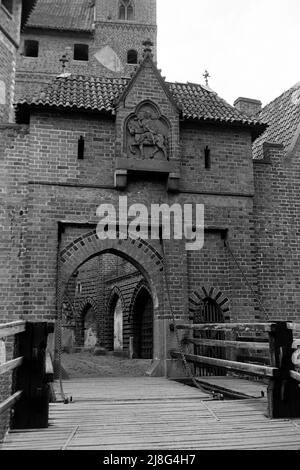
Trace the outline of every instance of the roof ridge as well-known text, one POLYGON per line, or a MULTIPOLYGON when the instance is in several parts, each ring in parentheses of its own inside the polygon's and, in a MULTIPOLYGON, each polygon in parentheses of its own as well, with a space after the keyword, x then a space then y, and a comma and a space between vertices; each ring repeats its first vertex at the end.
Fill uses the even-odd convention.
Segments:
POLYGON ((199 87, 206 91, 208 91, 205 87, 205 86, 199 83, 191 82, 179 82, 175 81, 171 82, 170 81, 166 81, 167 84, 174 85, 190 86, 194 86, 199 87))
MULTIPOLYGON (((44 87, 38 95, 21 97, 15 104, 22 106, 49 106, 55 108, 61 108, 86 109, 100 112, 104 111, 116 114, 115 106, 117 98, 122 99, 124 92, 128 88, 128 84, 132 83, 129 78, 121 77, 105 77, 94 75, 73 75, 57 77, 44 87)), ((173 101, 178 108, 183 119, 209 123, 220 123, 238 126, 246 126, 251 129, 254 138, 261 134, 266 128, 266 124, 242 114, 234 107, 221 98, 215 93, 210 93, 199 84, 181 84, 169 82, 164 83, 173 101)))
POLYGON ((291 92, 300 87, 300 82, 298 82, 283 92, 277 97, 275 98, 267 104, 265 105, 261 111, 262 114, 264 110, 265 110, 271 106, 276 102, 281 100, 283 96, 284 96, 291 92))
MULTIPOLYGON (((126 86, 115 102, 116 105, 118 102, 122 102, 125 98, 134 84, 141 72, 145 68, 146 63, 150 64, 152 71, 153 72, 169 100, 177 111, 180 112, 181 110, 181 104, 176 99, 170 89, 165 79, 161 73, 161 69, 158 69, 157 64, 153 59, 153 55, 151 51, 145 48, 144 55, 143 53, 143 58, 140 62, 130 78, 126 86)), ((146 47, 147 41, 142 44, 146 47)))
MULTIPOLYGON (((96 75, 91 75, 77 74, 71 73, 65 76, 62 74, 56 76, 53 81, 57 79, 65 79, 63 80, 70 79, 76 80, 81 79, 86 80, 95 79, 99 81, 106 82, 124 82, 124 83, 129 81, 129 78, 125 77, 103 77, 96 75)), ((51 82, 47 85, 50 85, 52 82, 51 82)))

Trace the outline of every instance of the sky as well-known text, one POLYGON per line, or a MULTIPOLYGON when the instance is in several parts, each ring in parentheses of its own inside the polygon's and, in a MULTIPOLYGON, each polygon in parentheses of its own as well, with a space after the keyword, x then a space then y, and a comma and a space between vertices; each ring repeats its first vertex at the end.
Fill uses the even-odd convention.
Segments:
POLYGON ((239 96, 258 99, 265 105, 295 84, 300 81, 300 0, 157 0, 158 38, 158 65, 167 81, 205 83, 203 74, 207 68, 210 75, 209 86, 231 105, 239 96))

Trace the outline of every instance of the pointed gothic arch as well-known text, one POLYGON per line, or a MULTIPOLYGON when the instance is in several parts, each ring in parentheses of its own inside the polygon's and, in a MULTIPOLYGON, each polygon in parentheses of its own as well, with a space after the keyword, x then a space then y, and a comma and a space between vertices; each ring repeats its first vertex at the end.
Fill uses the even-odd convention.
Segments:
POLYGON ((153 358, 153 302, 150 289, 145 281, 141 280, 136 287, 131 301, 129 321, 131 326, 132 340, 132 354, 134 358, 149 359, 153 358))
POLYGON ((135 11, 134 4, 133 0, 119 0, 119 4, 118 19, 124 21, 130 21, 134 20, 135 15, 135 11))
POLYGON ((125 311, 125 305, 124 298, 120 289, 116 286, 114 286, 110 292, 109 295, 106 306, 106 310, 107 312, 111 311, 111 309, 113 305, 116 298, 120 298, 124 309, 125 311))
POLYGON ((82 314, 88 305, 90 305, 97 313, 97 306, 96 301, 91 297, 89 296, 82 299, 77 303, 77 310, 79 313, 79 315, 83 315, 82 314))
MULTIPOLYGON (((102 254, 109 253, 119 256, 129 262, 139 270, 146 280, 150 290, 153 303, 155 337, 157 337, 160 330, 161 318, 163 314, 163 290, 162 273, 164 268, 162 256, 151 244, 144 240, 139 239, 135 240, 130 238, 123 240, 118 239, 114 240, 108 239, 104 240, 100 240, 96 234, 96 230, 92 230, 79 237, 70 243, 61 250, 59 259, 57 293, 57 311, 60 316, 61 312, 62 301, 70 279, 73 274, 86 262, 93 258, 102 254)), ((157 357, 162 357, 165 351, 163 343, 156 341, 154 354, 157 357)))
POLYGON ((163 263, 163 258, 157 250, 145 240, 128 238, 124 240, 118 239, 112 240, 108 239, 104 240, 100 240, 97 235, 95 229, 81 236, 68 245, 60 252, 59 275, 58 290, 57 294, 58 302, 58 308, 60 308, 66 287, 72 274, 80 268, 83 264, 96 256, 106 253, 111 253, 125 259, 134 265, 143 275, 147 281, 153 298, 154 308, 157 309, 163 305, 162 294, 163 290, 161 280, 162 273, 164 268, 163 263))
POLYGON ((94 324, 95 334, 97 334, 97 328, 98 310, 97 305, 95 301, 92 297, 86 297, 80 300, 75 307, 76 314, 75 323, 75 339, 77 346, 81 347, 85 345, 85 334, 87 326, 86 324, 87 318, 87 314, 92 309, 95 326, 94 324))
MULTIPOLYGON (((226 321, 230 321, 229 311, 229 299, 218 288, 210 287, 211 288, 202 287, 201 290, 193 292, 189 299, 189 307, 190 319, 192 319, 194 323, 223 323, 226 321)), ((194 354, 209 357, 226 358, 224 348, 218 346, 196 345, 194 347, 194 354)), ((219 376, 226 375, 226 370, 216 367, 211 367, 199 365, 195 367, 197 375, 202 376, 219 376)), ((195 330, 193 334, 195 339, 208 339, 223 340, 225 339, 225 335, 223 331, 215 331, 207 330, 199 331, 195 330)))
POLYGON ((133 309, 138 295, 141 290, 142 289, 146 289, 149 293, 150 296, 152 296, 151 291, 145 279, 141 279, 136 286, 132 295, 129 307, 129 316, 128 321, 130 322, 132 321, 133 309))
MULTIPOLYGON (((114 286, 109 295, 108 300, 106 304, 106 342, 108 350, 113 351, 116 349, 116 336, 118 332, 116 330, 116 314, 120 314, 122 311, 122 328, 121 328, 123 338, 123 326, 124 318, 126 314, 126 307, 123 295, 120 289, 116 286, 114 286)), ((123 339, 122 337, 122 343, 123 345, 123 339)))

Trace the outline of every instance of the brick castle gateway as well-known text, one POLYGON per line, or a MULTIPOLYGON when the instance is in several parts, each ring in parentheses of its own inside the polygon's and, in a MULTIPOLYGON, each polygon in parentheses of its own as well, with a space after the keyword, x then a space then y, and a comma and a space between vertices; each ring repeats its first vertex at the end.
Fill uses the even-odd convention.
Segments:
POLYGON ((233 108, 207 86, 191 83, 168 83, 156 66, 156 0, 30 0, 0 0, 0 58, 1 272, 1 321, 21 319, 55 321, 62 316, 64 348, 94 347, 103 353, 113 351, 129 356, 153 359, 152 373, 159 375, 176 373, 167 352, 176 344, 176 338, 169 326, 175 319, 185 321, 247 321, 271 319, 299 319, 300 284, 299 265, 300 204, 299 195, 300 109, 299 86, 294 87, 262 110, 260 102, 240 97, 233 108), (117 204, 120 195, 128 197, 128 203, 159 204, 203 204, 205 208, 205 244, 201 251, 185 251, 185 240, 99 240, 96 233, 98 205, 117 204))

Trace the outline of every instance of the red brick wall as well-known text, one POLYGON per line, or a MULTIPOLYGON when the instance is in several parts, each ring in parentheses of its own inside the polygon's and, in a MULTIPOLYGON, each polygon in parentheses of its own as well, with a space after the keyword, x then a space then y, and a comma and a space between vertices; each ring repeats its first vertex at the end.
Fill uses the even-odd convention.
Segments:
POLYGON ((12 14, 6 10, 4 6, 0 4, 0 23, 1 29, 4 29, 9 37, 15 42, 17 43, 19 42, 20 34, 21 7, 22 0, 14 0, 13 5, 13 9, 12 14))
POLYGON ((251 137, 248 131, 233 130, 229 128, 220 129, 210 126, 203 126, 183 123, 180 130, 182 189, 190 189, 191 185, 198 191, 217 193, 225 192, 249 194, 253 194, 253 169, 251 145, 251 137), (206 170, 204 152, 206 147, 209 147, 210 153, 211 167, 206 170))
MULTIPOLYGON (((130 204, 137 202, 149 206, 153 202, 204 203, 206 210, 206 224, 229 228, 229 238, 241 263, 252 280, 254 263, 252 249, 252 199, 249 193, 252 179, 249 151, 250 140, 247 134, 216 129, 212 155, 213 163, 211 173, 207 172, 207 186, 203 185, 203 191, 213 191, 213 196, 197 194, 197 188, 201 193, 200 170, 204 160, 200 150, 197 166, 184 168, 182 185, 186 194, 179 195, 167 195, 165 179, 154 181, 152 176, 131 177, 126 191, 122 193, 112 189, 97 189, 97 185, 113 184, 115 128, 113 122, 87 115, 66 115, 34 114, 31 120, 31 131, 25 142, 30 142, 28 167, 17 152, 24 151, 25 139, 19 142, 20 149, 12 148, 6 163, 11 169, 16 167, 19 173, 11 173, 11 181, 30 181, 27 191, 28 224, 24 234, 26 250, 24 257, 26 281, 22 293, 26 298, 19 308, 32 318, 54 318, 56 305, 57 234, 57 221, 76 222, 82 226, 62 234, 61 247, 89 230, 84 224, 88 222, 95 225, 97 221, 96 211, 99 204, 106 202, 117 204, 119 195, 128 195, 130 204), (77 161, 77 140, 79 135, 87 135, 86 159, 77 161), (234 162, 226 175, 226 165, 233 143, 237 141, 237 149, 232 151, 234 162), (227 149, 225 153, 214 151, 222 148, 227 149), (92 188, 81 187, 91 184, 96 186, 92 188), (228 190, 228 197, 223 195, 228 190), (239 182, 239 165, 241 177, 239 182)), ((245 317, 252 312, 253 302, 249 293, 241 284, 238 273, 232 275, 233 265, 218 240, 219 254, 214 254, 213 262, 207 267, 205 277, 201 266, 205 251, 186 254, 183 242, 165 243, 170 265, 170 286, 177 316, 186 315, 188 293, 202 284, 207 277, 225 293, 230 292, 235 301, 235 314, 245 317), (230 273, 228 280, 223 271, 230 273)), ((185 145, 196 156, 199 138, 205 143, 209 134, 212 143, 212 130, 198 128, 197 135, 194 131, 189 134, 196 142, 185 145)), ((162 95, 161 102, 169 119, 166 97, 162 95)), ((175 144, 173 158, 179 159, 175 144)), ((159 242, 153 242, 160 252, 159 242)), ((166 307, 166 316, 171 315, 166 307)), ((24 187, 20 186, 21 195, 24 187)), ((191 141, 184 137, 186 143, 191 141)), ((175 117, 174 124, 176 136, 175 117)))
POLYGON ((298 189, 300 181, 300 147, 299 142, 294 153, 288 158, 283 150, 277 149, 270 150, 270 164, 255 162, 254 166, 255 184, 255 224, 256 242, 258 249, 258 279, 261 298, 264 306, 271 318, 284 320, 286 318, 299 321, 300 309, 300 248, 299 244, 300 224, 300 202, 298 189))
POLYGON ((26 281, 25 266, 25 243, 28 206, 26 199, 27 193, 27 188, 26 184, 28 180, 27 172, 29 141, 28 126, 0 125, 0 139, 1 143, 0 150, 0 221, 1 230, 0 245, 0 287, 1 321, 11 321, 19 317, 23 312, 26 281))
POLYGON ((0 122, 8 122, 10 118, 11 114, 12 88, 14 57, 14 48, 9 42, 7 38, 0 32, 0 61, 1 65, 0 76, 0 122))
MULTIPOLYGON (((215 232, 208 231, 203 251, 186 253, 184 241, 166 241, 167 275, 173 310, 177 318, 188 318, 188 294, 205 286, 219 288, 230 300, 232 317, 246 320, 255 315, 255 303, 251 291, 245 285, 239 272, 222 244, 221 232, 224 228, 229 230, 229 240, 233 250, 251 283, 255 285, 256 265, 253 225, 253 174, 250 132, 244 130, 206 126, 179 125, 178 112, 148 61, 117 111, 116 119, 90 114, 32 112, 29 136, 16 136, 16 143, 9 148, 2 163, 6 171, 5 184, 9 184, 12 200, 14 183, 14 211, 25 201, 27 210, 22 238, 19 233, 14 253, 15 259, 3 276, 5 314, 24 314, 29 319, 48 319, 56 317, 58 251, 94 228, 97 222, 96 210, 101 203, 113 203, 117 208, 119 195, 128 195, 128 204, 143 203, 149 208, 152 203, 197 203, 205 205, 206 225, 215 227, 215 232), (129 115, 135 111, 137 104, 146 99, 152 99, 170 123, 171 135, 171 151, 170 160, 182 174, 180 194, 171 194, 166 191, 166 176, 155 177, 151 174, 129 174, 127 189, 121 192, 113 188, 115 157, 123 155, 124 126, 129 115), (77 160, 77 142, 80 135, 86 137, 86 154, 84 160, 77 160), (210 145, 212 162, 211 170, 203 170, 203 148, 210 145), (25 252, 18 256, 20 243, 24 243, 25 252), (58 233, 59 220, 64 231, 58 233)), ((131 244, 128 253, 143 261, 142 268, 153 277, 148 280, 156 288, 160 304, 155 311, 155 320, 172 318, 166 294, 166 284, 160 272, 154 276, 153 264, 158 271, 160 262, 157 256, 163 254, 159 241, 151 241, 156 253, 148 249, 146 256, 139 256, 139 243, 131 244)), ((76 259, 81 259, 81 252, 88 253, 78 240, 76 259)), ((10 226, 6 223, 7 247, 11 235, 10 226)), ((23 222, 17 221, 18 231, 23 222)), ((118 246, 122 256, 122 244, 118 246)))
POLYGON ((78 346, 83 346, 82 342, 83 338, 83 317, 86 305, 92 303, 92 307, 96 309, 96 317, 98 324, 99 339, 107 350, 113 351, 114 318, 111 301, 114 288, 117 288, 123 304, 124 351, 128 350, 129 345, 130 325, 128 319, 130 312, 130 307, 135 289, 138 283, 143 277, 139 271, 130 263, 118 256, 111 254, 105 254, 88 261, 82 265, 76 274, 76 277, 71 278, 68 288, 68 294, 66 300, 72 302, 74 307, 73 311, 69 309, 69 313, 72 317, 73 321, 67 321, 65 325, 75 329, 75 339, 78 346), (80 290, 76 288, 80 285, 80 290))
POLYGON ((25 29, 22 35, 20 51, 18 55, 16 92, 17 96, 31 95, 33 90, 36 91, 50 81, 53 77, 62 72, 62 66, 59 59, 66 53, 69 59, 65 71, 74 74, 85 75, 130 77, 136 67, 127 64, 127 52, 132 49, 138 51, 138 60, 142 59, 144 47, 143 42, 148 39, 152 39, 154 57, 156 58, 157 31, 156 22, 156 0, 139 0, 135 6, 135 18, 134 22, 118 21, 118 2, 98 0, 96 7, 96 17, 95 29, 92 33, 42 30, 25 29), (113 49, 121 61, 123 68, 120 72, 115 72, 105 67, 95 58, 95 54, 108 44, 113 49), (73 60, 73 51, 75 43, 89 44, 89 61, 79 61, 73 60), (25 40, 37 40, 39 44, 39 54, 38 58, 25 57, 23 53, 25 40))
POLYGON ((95 41, 91 48, 92 56, 104 46, 109 45, 117 54, 123 66, 123 70, 119 73, 111 72, 106 68, 102 67, 96 59, 91 60, 91 71, 94 76, 101 70, 102 75, 114 76, 118 75, 122 77, 130 77, 135 70, 134 65, 127 65, 127 54, 129 50, 133 49, 137 51, 138 55, 138 61, 142 61, 144 48, 143 43, 145 40, 150 39, 153 44, 152 50, 156 61, 157 53, 156 45, 157 39, 157 33, 156 26, 147 26, 136 24, 131 25, 127 23, 96 23, 95 41))
MULTIPOLYGON (((132 23, 148 25, 156 25, 156 0, 133 0, 134 10, 134 19, 132 23)), ((96 0, 96 21, 105 22, 109 21, 130 24, 130 22, 123 21, 119 21, 118 16, 118 10, 119 0, 96 0)))
POLYGON ((80 61, 73 60, 73 51, 75 43, 92 44, 92 38, 90 34, 72 33, 65 34, 61 32, 26 30, 22 33, 20 49, 17 59, 16 93, 17 97, 26 95, 27 96, 37 91, 37 87, 41 88, 50 81, 63 70, 60 60, 63 54, 67 54, 69 61, 66 66, 66 71, 76 74, 85 75, 91 75, 90 62, 80 61), (38 57, 28 57, 24 55, 24 44, 25 40, 37 40, 39 43, 39 53, 38 57), (36 85, 32 87, 33 82, 36 85))
POLYGON ((1 66, 0 71, 0 122, 13 122, 14 118, 12 104, 13 106, 15 83, 16 51, 19 43, 21 10, 21 0, 15 0, 13 6, 13 11, 11 15, 1 4, 0 7, 0 62, 1 66))
POLYGON ((112 120, 90 115, 75 115, 69 114, 61 115, 54 113, 49 114, 41 113, 31 117, 31 140, 32 144, 30 158, 30 175, 36 181, 61 182, 73 182, 91 184, 113 184, 113 174, 114 162, 112 156, 114 152, 115 132, 114 122, 112 120), (77 156, 78 146, 78 140, 82 135, 85 140, 85 151, 84 160, 78 160, 77 156))

